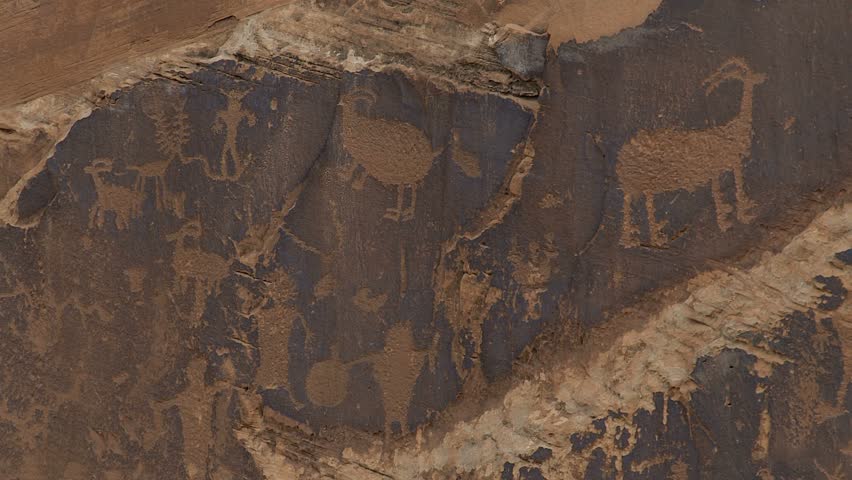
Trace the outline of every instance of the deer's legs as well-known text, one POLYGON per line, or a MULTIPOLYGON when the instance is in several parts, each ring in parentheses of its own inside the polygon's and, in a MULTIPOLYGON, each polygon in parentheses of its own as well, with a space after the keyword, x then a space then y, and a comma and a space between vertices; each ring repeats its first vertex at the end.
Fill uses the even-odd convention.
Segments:
POLYGON ((625 247, 633 247, 638 246, 638 232, 632 221, 632 203, 633 197, 629 193, 625 192, 623 197, 622 222, 622 231, 621 244, 625 247))
POLYGON ((717 224, 721 231, 726 231, 732 226, 728 218, 728 214, 731 212, 732 208, 726 204, 725 204, 723 200, 718 178, 713 178, 711 181, 712 199, 713 198, 717 224))
POLYGON ((749 223, 754 219, 754 215, 750 211, 755 205, 745 193, 744 188, 743 171, 741 161, 738 161, 737 165, 734 167, 733 171, 735 179, 735 188, 737 204, 736 207, 736 213, 738 221, 742 223, 749 223))
POLYGON ((661 226, 656 219, 656 213, 654 205, 654 193, 649 191, 644 193, 648 221, 650 238, 652 245, 659 246, 665 244, 666 240, 661 231, 661 226))

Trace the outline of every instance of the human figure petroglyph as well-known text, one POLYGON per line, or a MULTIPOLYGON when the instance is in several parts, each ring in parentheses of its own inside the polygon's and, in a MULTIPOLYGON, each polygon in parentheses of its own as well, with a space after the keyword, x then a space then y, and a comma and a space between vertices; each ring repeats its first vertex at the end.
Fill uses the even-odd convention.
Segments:
MULTIPOLYGON (((414 218, 418 186, 429 172, 435 159, 443 153, 446 149, 435 149, 429 138, 417 127, 405 122, 374 118, 359 113, 356 108, 357 103, 366 104, 367 110, 377 101, 375 93, 358 88, 342 98, 341 130, 344 146, 353 160, 344 177, 355 180, 354 186, 359 189, 368 175, 384 185, 397 187, 396 207, 386 209, 385 218, 399 222, 414 218), (411 191, 409 205, 405 206, 406 189, 411 191), (359 173, 359 166, 364 170, 359 173)), ((474 177, 480 174, 478 165, 472 163, 470 153, 457 162, 465 174, 474 177)))
POLYGON ((225 134, 225 140, 217 169, 208 170, 207 174, 212 178, 230 180, 235 180, 240 177, 249 163, 249 159, 245 158, 239 153, 237 145, 237 135, 240 124, 245 120, 249 126, 255 126, 256 118, 252 112, 244 109, 242 105, 242 100, 248 92, 227 94, 227 108, 217 114, 213 129, 214 133, 225 134))
POLYGON ((654 195, 661 192, 683 189, 691 192, 710 183, 719 228, 724 232, 732 226, 726 216, 732 209, 723 203, 718 177, 729 171, 733 172, 736 192, 736 215, 739 222, 748 223, 752 219, 748 210, 754 206, 744 192, 743 161, 750 153, 752 137, 753 88, 765 81, 766 76, 752 71, 743 59, 734 58, 726 62, 703 83, 707 96, 726 80, 739 80, 742 84, 742 96, 737 116, 725 124, 701 130, 687 130, 676 128, 666 128, 653 131, 640 131, 622 146, 618 154, 617 172, 619 183, 624 194, 622 240, 623 246, 638 246, 638 233, 631 220, 632 201, 644 196, 652 244, 659 245, 665 243, 654 205, 654 195))
POLYGON ((209 159, 198 156, 185 156, 183 148, 190 138, 189 117, 184 111, 185 101, 172 105, 156 104, 152 106, 143 107, 143 111, 155 123, 155 140, 161 153, 165 155, 167 161, 177 160, 183 163, 200 162, 206 176, 215 180, 238 180, 251 161, 251 154, 243 155, 238 150, 238 135, 240 126, 245 122, 249 126, 255 126, 257 119, 253 112, 242 107, 242 101, 248 92, 244 92, 231 92, 225 95, 227 104, 225 109, 216 113, 212 126, 213 133, 224 136, 221 152, 218 159, 209 159))

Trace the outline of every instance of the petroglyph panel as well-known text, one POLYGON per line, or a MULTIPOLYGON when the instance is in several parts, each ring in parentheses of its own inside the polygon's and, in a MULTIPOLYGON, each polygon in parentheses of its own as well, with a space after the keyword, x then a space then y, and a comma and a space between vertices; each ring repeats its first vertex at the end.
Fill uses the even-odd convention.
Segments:
POLYGON ((844 478, 848 476, 850 231, 850 108, 847 12, 843 2, 518 1, 501 2, 297 1, 238 24, 228 39, 162 56, 126 82, 109 77, 91 98, 50 97, 0 116, 0 189, 0 479, 453 478, 549 479, 590 478, 844 478), (520 78, 500 62, 494 44, 508 31, 523 37, 550 34, 543 74, 520 78))

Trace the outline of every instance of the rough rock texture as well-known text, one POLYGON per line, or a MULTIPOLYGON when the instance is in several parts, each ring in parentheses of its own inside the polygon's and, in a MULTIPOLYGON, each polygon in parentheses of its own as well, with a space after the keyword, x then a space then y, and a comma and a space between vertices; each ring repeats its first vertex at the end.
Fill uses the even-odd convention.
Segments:
MULTIPOLYGON (((546 479, 850 478, 852 322, 847 290, 852 283, 852 155, 848 5, 838 0, 807 2, 675 1, 443 2, 341 1, 289 3, 202 34, 190 27, 152 43, 184 46, 108 68, 78 69, 75 80, 20 91, 18 99, 54 92, 0 114, 0 479, 123 479, 455 478, 546 479)), ((209 19, 208 8, 252 12, 275 2, 187 2, 192 19, 209 19)), ((119 44, 128 33, 105 19, 103 35, 119 44)), ((69 11, 92 15, 85 1, 69 11)), ((136 2, 155 13, 157 2, 136 2)), ((14 81, 29 82, 25 68, 14 81)))
POLYGON ((111 65, 125 63, 127 59, 173 46, 175 42, 196 40, 200 36, 214 34, 243 17, 273 6, 288 3, 287 0, 202 0, 180 1, 158 0, 126 0, 119 2, 106 2, 99 0, 10 0, 0 3, 0 16, 3 20, 0 30, 0 61, 5 66, 0 73, 0 105, 4 106, 38 97, 87 80, 111 65))

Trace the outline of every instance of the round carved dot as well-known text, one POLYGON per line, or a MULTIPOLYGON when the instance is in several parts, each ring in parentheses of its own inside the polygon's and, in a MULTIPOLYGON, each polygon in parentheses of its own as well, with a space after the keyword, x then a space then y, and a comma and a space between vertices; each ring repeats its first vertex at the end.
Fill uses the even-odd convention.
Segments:
POLYGON ((348 372, 346 366, 338 360, 331 359, 316 363, 312 367, 308 375, 306 384, 308 395, 312 403, 326 407, 332 407, 341 403, 346 398, 348 379, 348 372))

